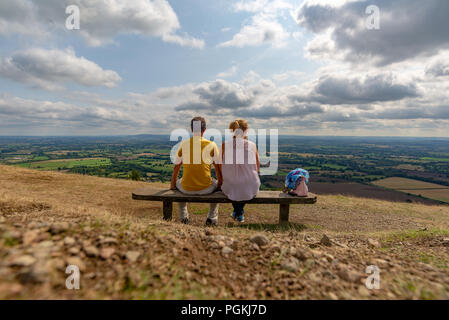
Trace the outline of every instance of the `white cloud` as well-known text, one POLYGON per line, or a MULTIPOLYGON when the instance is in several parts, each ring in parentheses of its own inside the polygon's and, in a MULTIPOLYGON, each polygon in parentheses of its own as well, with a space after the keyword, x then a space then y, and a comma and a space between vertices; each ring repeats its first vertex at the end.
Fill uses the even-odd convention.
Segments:
POLYGON ((236 66, 232 66, 231 68, 223 72, 218 73, 217 76, 219 78, 225 78, 233 76, 237 73, 238 69, 238 67, 236 66))
POLYGON ((0 76, 19 82, 24 83, 47 90, 55 90, 64 88, 65 85, 72 82, 84 86, 97 86, 114 87, 122 79, 115 71, 103 69, 95 63, 83 57, 77 57, 73 49, 69 48, 65 50, 50 50, 35 48, 17 52, 11 56, 0 59, 0 76))
POLYGON ((90 46, 99 46, 113 42, 115 37, 121 34, 140 34, 146 36, 158 37, 167 42, 198 48, 204 48, 204 41, 188 35, 182 35, 176 34, 181 27, 177 15, 167 0, 104 0, 100 1, 82 0, 16 0, 14 1, 1 1, 0 6, 0 33, 9 34, 14 33, 40 35, 53 31, 67 32, 65 28, 65 8, 69 5, 77 5, 80 9, 81 30, 70 31, 74 34, 79 33, 90 46))
POLYGON ((218 47, 235 47, 258 46, 264 44, 270 44, 275 47, 281 47, 285 45, 290 35, 276 19, 272 15, 262 14, 253 16, 251 23, 242 27, 239 33, 235 34, 231 40, 219 44, 218 47))
POLYGON ((269 44, 275 47, 281 47, 285 46, 287 41, 290 37, 290 33, 285 30, 282 24, 278 20, 280 12, 283 12, 292 8, 291 4, 282 0, 255 0, 253 1, 242 1, 234 4, 234 10, 238 12, 242 11, 254 13, 251 19, 250 23, 245 24, 238 33, 234 35, 232 39, 219 44, 218 47, 234 47, 259 46, 265 44, 269 44))

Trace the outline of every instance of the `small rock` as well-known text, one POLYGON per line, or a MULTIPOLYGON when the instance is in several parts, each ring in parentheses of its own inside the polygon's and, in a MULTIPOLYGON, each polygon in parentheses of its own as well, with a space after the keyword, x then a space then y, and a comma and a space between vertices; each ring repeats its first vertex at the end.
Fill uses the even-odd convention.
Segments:
POLYGON ((57 223, 53 223, 50 227, 50 233, 54 234, 53 235, 62 233, 67 231, 70 227, 70 226, 68 222, 55 222, 57 223))
POLYGON ((250 241, 258 245, 259 246, 263 246, 269 243, 269 241, 267 237, 265 235, 261 234, 256 234, 250 238, 250 241))
POLYGON ((303 261, 307 260, 310 256, 306 251, 300 248, 296 248, 296 252, 294 254, 295 257, 301 261, 303 261))
POLYGON ((65 237, 64 240, 64 244, 67 246, 71 247, 71 246, 75 245, 76 241, 73 237, 65 237))
POLYGON ((331 292, 328 294, 329 300, 338 300, 338 297, 333 293, 331 292))
POLYGON ((207 229, 205 231, 205 235, 208 236, 210 236, 214 234, 211 230, 207 229))
POLYGON ((304 238, 305 241, 308 242, 313 242, 314 240, 314 238, 308 235, 307 234, 304 238))
POLYGON ((33 265, 36 261, 37 260, 33 257, 29 255, 25 255, 14 258, 11 262, 10 265, 10 266, 15 267, 27 267, 33 265))
POLYGON ((84 251, 88 257, 97 257, 99 255, 99 251, 96 247, 92 246, 88 246, 83 248, 84 251))
POLYGON ((331 245, 332 247, 332 243, 330 239, 327 235, 324 234, 320 241, 320 244, 326 246, 330 247, 331 245))
POLYGON ((358 288, 358 292, 360 296, 365 297, 369 297, 371 294, 367 288, 365 286, 361 285, 358 288))
POLYGON ((370 239, 367 240, 369 246, 373 248, 380 248, 381 246, 379 242, 379 241, 370 238, 370 239))
POLYGON ((125 258, 131 262, 132 263, 136 262, 138 259, 140 255, 140 252, 136 251, 129 251, 125 254, 125 258))
POLYGON ((223 250, 221 251, 223 255, 227 255, 233 252, 233 251, 234 250, 229 247, 225 246, 221 249, 223 250))
POLYGON ((352 270, 345 266, 338 271, 338 273, 339 277, 346 281, 353 283, 356 283, 360 281, 363 277, 363 275, 362 274, 352 270))
POLYGON ((31 269, 22 273, 19 274, 19 278, 20 280, 23 284, 27 283, 31 283, 35 284, 44 283, 48 278, 49 274, 51 270, 50 269, 46 263, 42 261, 41 261, 33 265, 31 269))
POLYGON ((381 268, 388 267, 389 265, 389 264, 386 260, 380 259, 375 259, 373 264, 381 268))
POLYGON ((294 272, 298 270, 300 265, 300 264, 299 260, 294 257, 290 257, 282 263, 281 267, 285 270, 286 270, 290 272, 294 272))
POLYGON ((442 241, 443 246, 449 246, 449 238, 443 238, 442 241))
POLYGON ((74 255, 78 255, 80 251, 81 250, 77 247, 73 247, 68 250, 69 254, 74 255))
POLYGON ((81 259, 80 257, 76 256, 74 257, 68 257, 66 260, 67 266, 72 265, 73 265, 79 268, 80 271, 85 271, 86 269, 86 267, 84 263, 81 259))
POLYGON ((100 244, 103 245, 117 245, 118 243, 117 239, 110 237, 108 237, 100 241, 100 244))
POLYGON ((20 241, 22 238, 22 234, 20 232, 15 230, 10 230, 12 231, 9 231, 4 234, 4 238, 8 238, 16 241, 20 241))
POLYGON ((22 240, 24 245, 29 245, 37 240, 39 234, 39 230, 29 230, 24 233, 23 236, 22 240))
POLYGON ((115 252, 115 249, 113 248, 103 248, 100 253, 100 257, 105 260, 109 259, 115 252))
POLYGON ((226 246, 225 242, 223 241, 219 241, 218 244, 219 247, 222 248, 226 246))
POLYGON ((2 216, 0 216, 0 224, 7 222, 6 221, 6 219, 2 216))

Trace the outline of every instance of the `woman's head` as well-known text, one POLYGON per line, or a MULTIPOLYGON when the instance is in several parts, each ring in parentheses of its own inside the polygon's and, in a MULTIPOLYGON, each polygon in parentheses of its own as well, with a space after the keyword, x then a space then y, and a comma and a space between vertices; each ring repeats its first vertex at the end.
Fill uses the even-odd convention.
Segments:
POLYGON ((245 133, 248 129, 249 127, 247 121, 243 119, 238 119, 233 122, 230 123, 229 128, 230 129, 234 132, 239 131, 239 130, 243 133, 245 133))

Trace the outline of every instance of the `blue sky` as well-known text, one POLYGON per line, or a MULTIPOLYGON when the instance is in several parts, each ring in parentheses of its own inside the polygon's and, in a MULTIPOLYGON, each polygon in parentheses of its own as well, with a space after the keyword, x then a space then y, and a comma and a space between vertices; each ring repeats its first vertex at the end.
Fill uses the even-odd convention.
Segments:
POLYGON ((277 128, 281 133, 311 135, 449 136, 449 53, 448 21, 440 14, 449 10, 447 1, 387 0, 315 0, 295 1, 283 0, 215 1, 197 0, 110 0, 98 1, 76 0, 19 0, 0 3, 0 135, 90 135, 167 133, 176 128, 186 127, 191 116, 204 115, 212 128, 225 129, 233 119, 245 117, 253 128, 277 128), (80 30, 65 29, 66 7, 74 4, 80 9, 80 30), (371 16, 364 11, 368 5, 375 5, 379 10, 380 29, 369 30, 365 23, 371 16))

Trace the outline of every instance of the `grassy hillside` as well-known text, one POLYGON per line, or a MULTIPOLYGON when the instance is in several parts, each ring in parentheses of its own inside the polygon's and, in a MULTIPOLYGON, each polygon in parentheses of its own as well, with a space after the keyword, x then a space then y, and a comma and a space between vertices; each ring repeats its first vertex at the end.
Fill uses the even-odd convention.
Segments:
MULTIPOLYGON (((198 298, 212 299, 231 298, 295 299, 302 298, 323 299, 382 298, 449 299, 449 206, 432 206, 336 196, 320 196, 317 205, 294 205, 291 209, 291 226, 277 228, 278 207, 274 205, 249 205, 246 211, 245 225, 232 224, 230 204, 220 206, 220 227, 205 230, 203 224, 206 217, 207 205, 190 205, 192 225, 182 225, 176 221, 164 222, 161 218, 161 204, 156 202, 140 202, 131 200, 131 192, 138 187, 152 185, 145 183, 33 170, 9 166, 0 166, 0 298, 53 298, 72 299, 95 298, 169 299, 198 298), (81 270, 81 290, 67 290, 65 286, 65 269, 68 264, 77 264, 81 270), (374 263, 381 270, 381 288, 377 290, 366 290, 364 283, 367 276, 365 268, 374 263), (256 245, 254 235, 267 242, 256 245)), ((152 184, 159 188, 163 184, 152 184)))

